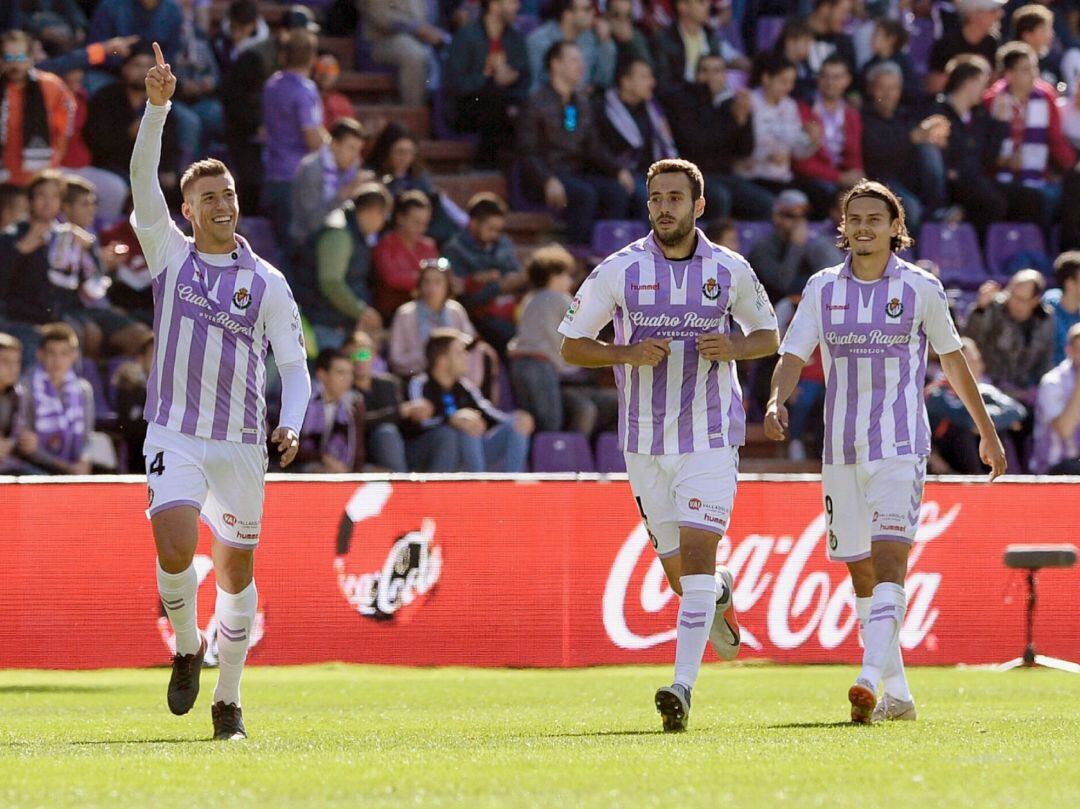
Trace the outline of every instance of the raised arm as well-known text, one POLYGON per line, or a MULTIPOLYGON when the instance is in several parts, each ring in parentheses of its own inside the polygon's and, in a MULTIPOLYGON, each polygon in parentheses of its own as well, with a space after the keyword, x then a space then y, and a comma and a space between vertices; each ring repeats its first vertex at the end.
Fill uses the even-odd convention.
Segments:
POLYGON ((166 118, 171 105, 170 100, 176 89, 176 78, 172 73, 170 65, 166 64, 158 43, 153 42, 156 65, 150 69, 145 80, 148 100, 135 142, 130 165, 131 183, 135 220, 137 228, 148 228, 168 217, 169 211, 158 181, 158 167, 160 162, 162 137, 166 118))

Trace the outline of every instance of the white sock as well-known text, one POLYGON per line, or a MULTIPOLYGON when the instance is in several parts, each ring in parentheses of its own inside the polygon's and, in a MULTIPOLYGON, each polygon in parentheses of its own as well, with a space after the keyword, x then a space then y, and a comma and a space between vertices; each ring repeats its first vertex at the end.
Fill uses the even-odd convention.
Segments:
POLYGON ((197 625, 197 600, 198 582, 197 573, 193 564, 180 573, 172 574, 165 572, 158 561, 156 566, 158 592, 176 636, 176 653, 182 655, 193 654, 199 651, 202 641, 202 637, 197 625))
POLYGON ((865 649, 865 629, 870 616, 870 612, 873 600, 873 597, 861 597, 855 596, 855 606, 859 624, 859 635, 865 649))
POLYGON ((904 701, 912 701, 912 697, 906 677, 899 637, 899 630, 902 625, 906 611, 906 595, 905 601, 899 612, 897 631, 894 636, 893 646, 885 668, 883 672, 883 682, 885 691, 888 695, 904 701))
POLYGON ((870 612, 864 632, 864 649, 863 664, 859 678, 871 683, 875 690, 897 642, 900 624, 906 607, 906 593, 901 585, 889 582, 881 582, 875 586, 870 612))
POLYGON ((685 575, 681 577, 682 595, 678 618, 675 672, 674 681, 692 689, 699 672, 711 625, 715 615, 717 588, 715 575, 701 574, 697 575, 685 575))
POLYGON ((240 706, 239 686, 250 641, 250 635, 256 611, 258 597, 255 582, 253 581, 238 594, 230 594, 218 587, 215 613, 217 620, 217 635, 219 674, 213 702, 224 702, 240 706))

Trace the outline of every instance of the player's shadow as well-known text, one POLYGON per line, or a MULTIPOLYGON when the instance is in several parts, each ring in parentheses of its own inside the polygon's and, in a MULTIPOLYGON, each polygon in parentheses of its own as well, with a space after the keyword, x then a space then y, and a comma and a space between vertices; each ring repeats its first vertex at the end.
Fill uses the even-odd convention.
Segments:
POLYGON ((581 738, 598 737, 621 736, 651 736, 660 735, 659 731, 653 730, 604 730, 600 731, 588 731, 544 734, 538 734, 543 738, 581 738))
POLYGON ((36 693, 55 694, 69 693, 73 694, 84 693, 99 693, 119 690, 119 686, 105 685, 96 686, 82 685, 69 685, 37 684, 35 685, 8 685, 0 686, 0 694, 32 694, 36 693))
POLYGON ((117 745, 143 745, 166 744, 192 744, 211 741, 210 739, 174 738, 157 738, 153 739, 114 739, 72 740, 66 744, 84 746, 117 745))
POLYGON ((848 721, 822 722, 788 723, 765 726, 769 729, 783 730, 845 728, 848 727, 866 727, 870 725, 862 725, 855 723, 848 721))

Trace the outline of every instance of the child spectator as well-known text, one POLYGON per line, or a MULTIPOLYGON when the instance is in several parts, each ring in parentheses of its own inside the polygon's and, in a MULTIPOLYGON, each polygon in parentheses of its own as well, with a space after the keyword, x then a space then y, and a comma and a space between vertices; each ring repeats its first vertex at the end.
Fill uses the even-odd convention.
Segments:
POLYGON ((364 462, 364 399, 353 393, 353 366, 350 358, 338 349, 323 349, 316 359, 313 389, 300 437, 300 447, 297 457, 299 471, 307 473, 348 473, 362 471, 364 462))

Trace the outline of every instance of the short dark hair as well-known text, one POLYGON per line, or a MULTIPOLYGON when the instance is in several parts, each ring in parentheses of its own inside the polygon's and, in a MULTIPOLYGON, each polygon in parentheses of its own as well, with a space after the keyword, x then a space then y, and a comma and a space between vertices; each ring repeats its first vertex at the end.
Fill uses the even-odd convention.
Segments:
POLYGON ((814 31, 802 17, 793 16, 786 19, 780 31, 773 50, 777 53, 783 54, 784 45, 790 40, 809 37, 814 38, 814 31))
POLYGON ((819 69, 818 76, 827 66, 842 66, 848 73, 850 75, 852 71, 851 67, 847 60, 837 52, 833 52, 827 57, 823 61, 819 69))
POLYGON ((394 202, 393 219, 395 222, 410 210, 417 208, 432 211, 432 205, 426 194, 422 191, 415 189, 405 191, 398 195, 394 202))
POLYGON ((343 117, 336 120, 330 127, 329 132, 332 140, 339 141, 349 136, 355 137, 361 140, 366 140, 366 133, 362 124, 356 119, 349 117, 343 117))
POLYGON ((562 59, 563 51, 571 47, 580 47, 574 42, 566 40, 561 40, 552 44, 545 53, 544 60, 545 69, 550 73, 552 64, 556 59, 562 59))
POLYGON ((562 245, 552 243, 540 248, 532 253, 526 263, 525 271, 533 288, 538 289, 544 289, 552 277, 566 273, 573 273, 576 268, 576 263, 572 254, 562 245))
POLYGON ((876 26, 881 29, 883 33, 893 41, 895 49, 894 54, 900 52, 908 43, 910 36, 908 31, 904 25, 899 20, 888 18, 879 18, 876 22, 876 26))
POLYGON ((1001 46, 996 52, 995 57, 997 69, 1001 73, 1013 70, 1021 61, 1026 60, 1033 64, 1038 65, 1038 56, 1033 47, 1026 42, 1012 41, 1001 46))
MULTIPOLYGON (((902 203, 893 191, 883 183, 869 180, 861 180, 844 195, 841 208, 845 219, 850 202, 860 198, 871 198, 878 199, 884 202, 888 208, 890 216, 890 221, 899 220, 899 233, 891 238, 890 249, 895 253, 912 246, 913 241, 908 232, 906 224, 906 216, 902 203)), ((850 243, 842 231, 836 245, 842 249, 850 249, 850 243)))
POLYGON ((639 64, 643 64, 651 70, 651 65, 646 59, 639 55, 634 54, 630 54, 619 58, 617 63, 614 78, 615 86, 618 87, 621 82, 625 77, 629 76, 635 66, 639 64))
POLYGON ((28 199, 32 200, 40 187, 45 184, 52 182, 58 184, 61 196, 64 194, 67 182, 66 176, 58 170, 49 168, 41 170, 34 174, 27 184, 26 189, 28 199))
POLYGON ((509 211, 505 202, 496 194, 492 192, 478 192, 471 197, 467 204, 467 212, 469 217, 479 222, 485 221, 494 216, 505 217, 509 211))
POLYGON ((715 242, 719 242, 725 233, 732 231, 737 231, 737 225, 734 219, 727 216, 723 216, 712 220, 708 223, 704 229, 704 233, 709 240, 715 242))
POLYGON ((1054 12, 1043 5, 1033 3, 1020 7, 1014 11, 1012 17, 1013 30, 1016 38, 1021 40, 1024 35, 1032 32, 1044 25, 1052 27, 1054 23, 1054 12))
POLYGON ((764 52, 758 54, 755 58, 752 71, 751 83, 755 86, 760 85, 766 75, 772 77, 787 70, 796 70, 796 65, 782 53, 776 52, 764 52))
POLYGON ((72 326, 64 322, 54 322, 41 327, 40 331, 41 335, 40 347, 43 349, 50 342, 63 342, 74 348, 79 348, 79 340, 77 334, 72 326))
POLYGON ((358 211, 365 210, 378 206, 386 210, 391 209, 394 203, 389 191, 381 183, 370 181, 361 184, 353 200, 354 209, 358 211))
POLYGON ((228 167, 221 161, 214 158, 205 158, 190 165, 183 174, 180 181, 180 189, 182 198, 186 193, 188 187, 196 181, 204 177, 231 176, 228 167))
POLYGON ((0 211, 7 209, 20 197, 27 198, 27 192, 19 186, 9 182, 0 182, 0 211))
POLYGON ((425 345, 425 356, 428 372, 433 368, 438 359, 446 355, 454 343, 459 341, 464 342, 462 333, 454 329, 437 328, 432 330, 431 335, 425 345))
POLYGON ((325 348, 320 351, 315 360, 315 370, 329 371, 335 360, 344 360, 350 362, 352 361, 341 349, 333 348, 325 348))
POLYGON ((1053 266, 1056 282, 1059 287, 1064 288, 1065 282, 1070 279, 1077 280, 1080 275, 1080 250, 1072 250, 1060 254, 1055 261, 1053 266))
POLYGON ((704 195, 704 182, 702 174, 697 165, 687 160, 679 158, 672 158, 658 161, 652 164, 648 170, 646 177, 646 189, 650 186, 653 178, 661 174, 676 173, 684 173, 690 181, 691 189, 691 197, 694 202, 704 195))
POLYGON ((80 176, 74 175, 67 175, 62 202, 68 205, 75 203, 81 197, 87 195, 96 195, 97 192, 94 184, 80 176))
POLYGON ((986 78, 992 73, 992 68, 989 62, 983 57, 977 54, 963 54, 955 57, 946 64, 946 82, 943 92, 947 95, 957 92, 961 87, 976 78, 986 78))
POLYGON ((259 9, 256 0, 232 0, 229 6, 227 15, 230 23, 242 25, 246 25, 256 23, 259 18, 259 9))

